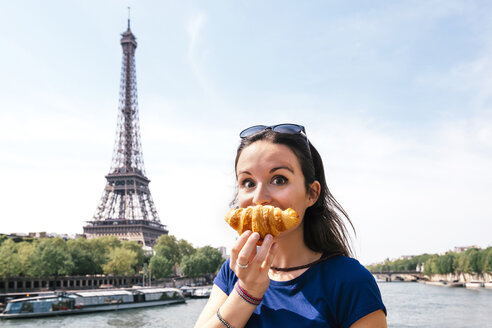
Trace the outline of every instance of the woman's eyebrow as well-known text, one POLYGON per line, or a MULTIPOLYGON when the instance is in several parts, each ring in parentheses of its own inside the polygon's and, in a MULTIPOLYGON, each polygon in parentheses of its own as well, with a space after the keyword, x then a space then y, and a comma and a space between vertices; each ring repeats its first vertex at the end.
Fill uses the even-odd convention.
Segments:
POLYGON ((237 177, 238 176, 242 174, 245 174, 252 175, 249 171, 243 170, 245 171, 240 171, 237 173, 237 177))
POLYGON ((272 173, 277 170, 284 169, 288 170, 289 171, 294 174, 294 170, 291 168, 287 166, 281 166, 279 167, 275 167, 270 170, 270 173, 272 173))

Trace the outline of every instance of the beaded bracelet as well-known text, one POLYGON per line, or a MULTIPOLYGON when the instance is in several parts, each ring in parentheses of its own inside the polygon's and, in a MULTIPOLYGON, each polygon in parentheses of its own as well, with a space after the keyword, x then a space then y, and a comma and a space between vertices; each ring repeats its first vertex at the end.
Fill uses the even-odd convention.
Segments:
POLYGON ((221 308, 218 308, 216 313, 217 317, 222 324, 226 327, 228 328, 232 328, 232 326, 226 321, 222 318, 219 312, 219 309, 221 308))
POLYGON ((241 298, 250 304, 257 306, 262 302, 263 298, 256 298, 250 295, 240 286, 239 281, 238 281, 235 286, 235 289, 241 298))

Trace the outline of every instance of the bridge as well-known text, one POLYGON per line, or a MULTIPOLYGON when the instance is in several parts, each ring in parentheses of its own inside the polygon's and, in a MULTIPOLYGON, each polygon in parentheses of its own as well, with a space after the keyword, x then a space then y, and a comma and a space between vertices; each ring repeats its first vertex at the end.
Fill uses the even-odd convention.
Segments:
POLYGON ((422 272, 414 270, 401 270, 399 271, 371 271, 372 274, 376 277, 380 279, 382 279, 388 282, 395 281, 414 281, 421 280, 424 276, 422 272))

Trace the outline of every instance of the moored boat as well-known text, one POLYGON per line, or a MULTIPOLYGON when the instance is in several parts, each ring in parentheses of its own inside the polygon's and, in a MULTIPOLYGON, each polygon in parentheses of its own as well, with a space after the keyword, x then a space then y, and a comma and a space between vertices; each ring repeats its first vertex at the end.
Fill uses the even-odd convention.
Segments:
POLYGON ((466 282, 465 285, 466 288, 470 288, 474 289, 481 288, 482 286, 482 282, 480 281, 469 281, 471 282, 466 282))
POLYGON ((457 281, 459 280, 454 280, 452 281, 446 282, 445 286, 448 287, 464 287, 465 283, 457 281))
POLYGON ((492 289, 492 280, 491 280, 488 282, 484 283, 484 287, 487 288, 492 289))
POLYGON ((210 287, 204 287, 196 289, 195 289, 191 295, 191 298, 209 298, 211 293, 212 288, 210 287))
POLYGON ((12 319, 75 314, 104 311, 110 311, 137 308, 155 306, 185 302, 184 298, 180 290, 173 288, 138 288, 127 290, 123 289, 71 292, 67 293, 63 292, 50 296, 29 297, 20 299, 16 299, 8 301, 4 311, 0 315, 0 319, 12 319))

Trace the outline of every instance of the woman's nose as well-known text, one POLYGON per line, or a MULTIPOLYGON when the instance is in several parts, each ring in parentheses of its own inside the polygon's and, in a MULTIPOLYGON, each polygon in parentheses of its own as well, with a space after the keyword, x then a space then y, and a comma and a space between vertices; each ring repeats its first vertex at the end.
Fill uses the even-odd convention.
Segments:
POLYGON ((266 205, 270 203, 271 199, 267 186, 260 184, 259 183, 255 189, 253 197, 253 204, 258 205, 266 205))

